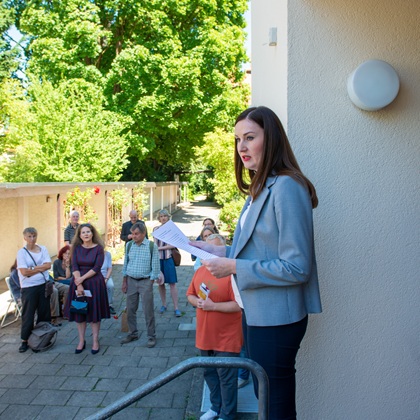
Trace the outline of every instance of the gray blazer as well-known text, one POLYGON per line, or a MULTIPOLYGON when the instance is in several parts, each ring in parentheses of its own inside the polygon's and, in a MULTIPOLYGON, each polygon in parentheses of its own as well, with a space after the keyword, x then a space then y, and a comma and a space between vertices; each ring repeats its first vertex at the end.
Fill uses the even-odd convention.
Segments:
MULTIPOLYGON (((229 256, 236 259, 236 273, 235 278, 243 302, 248 326, 272 326, 288 324, 299 321, 309 313, 318 313, 322 311, 318 283, 317 269, 314 249, 312 207, 310 197, 304 186, 288 176, 276 176, 267 178, 266 186, 251 206, 242 229, 238 222, 229 256)), ((241 213, 241 217, 250 202, 249 196, 241 213)))

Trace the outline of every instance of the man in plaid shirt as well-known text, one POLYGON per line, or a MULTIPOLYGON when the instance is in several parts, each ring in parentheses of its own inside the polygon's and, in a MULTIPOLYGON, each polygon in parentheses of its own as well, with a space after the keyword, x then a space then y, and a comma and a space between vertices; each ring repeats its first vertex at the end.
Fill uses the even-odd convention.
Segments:
POLYGON ((134 224, 131 229, 132 240, 126 244, 123 272, 123 278, 122 291, 127 294, 127 314, 129 330, 128 336, 120 342, 122 345, 139 339, 137 324, 137 311, 139 303, 139 298, 141 297, 146 322, 148 339, 147 346, 150 348, 156 346, 155 320, 154 313, 153 288, 153 281, 158 278, 160 270, 159 252, 157 246, 146 238, 146 225, 141 221, 134 224))

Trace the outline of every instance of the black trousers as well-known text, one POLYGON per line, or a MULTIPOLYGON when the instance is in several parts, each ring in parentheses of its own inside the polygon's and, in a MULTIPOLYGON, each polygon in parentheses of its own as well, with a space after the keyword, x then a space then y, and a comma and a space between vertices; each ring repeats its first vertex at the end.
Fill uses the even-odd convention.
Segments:
MULTIPOLYGON (((295 395, 295 366, 296 356, 302 340, 306 331, 308 320, 308 316, 295 323, 276 326, 262 327, 248 326, 243 312, 243 322, 244 336, 248 357, 262 366, 268 375, 269 381, 269 420, 292 420, 296 419, 295 395)), ((253 375, 255 396, 256 395, 258 399, 258 379, 253 375)))
POLYGON ((50 301, 50 297, 46 298, 45 295, 45 284, 40 285, 34 286, 21 289, 22 311, 21 340, 27 341, 33 328, 34 322, 35 312, 37 312, 37 323, 42 321, 51 322, 50 301))

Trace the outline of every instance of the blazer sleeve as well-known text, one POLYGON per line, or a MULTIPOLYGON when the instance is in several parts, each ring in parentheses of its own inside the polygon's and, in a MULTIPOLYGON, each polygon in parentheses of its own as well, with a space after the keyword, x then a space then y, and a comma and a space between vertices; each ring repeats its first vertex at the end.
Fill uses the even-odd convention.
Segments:
MULTIPOLYGON (((281 181, 273 185, 268 198, 263 205, 253 231, 246 245, 237 256, 237 277, 239 290, 253 289, 272 286, 292 286, 301 284, 309 281, 313 267, 314 254, 312 208, 310 197, 305 187, 290 177, 281 177, 281 181)), ((245 220, 244 231, 248 221, 245 220)))

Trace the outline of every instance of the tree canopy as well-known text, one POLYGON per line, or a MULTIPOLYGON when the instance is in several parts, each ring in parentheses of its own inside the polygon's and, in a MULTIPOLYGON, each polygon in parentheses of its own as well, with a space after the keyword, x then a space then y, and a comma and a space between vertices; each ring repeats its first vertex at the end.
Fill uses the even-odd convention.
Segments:
POLYGON ((6 78, 10 77, 13 71, 17 70, 17 65, 18 49, 12 45, 12 40, 8 34, 7 35, 7 30, 13 25, 14 19, 14 13, 13 9, 8 9, 3 2, 0 5, 0 82, 6 78))
POLYGON ((15 91, 13 102, 9 101, 9 114, 14 123, 3 144, 4 151, 15 151, 9 157, 9 165, 0 165, 0 180, 19 182, 66 182, 115 181, 120 178, 122 169, 127 165, 126 152, 127 146, 125 137, 120 134, 125 122, 120 115, 102 108, 102 92, 96 87, 86 81, 74 80, 63 82, 56 88, 48 81, 32 83, 28 93, 32 99, 29 103, 22 91, 18 99, 19 87, 15 81, 10 82, 4 87, 10 91, 15 91))
MULTIPOLYGON (((95 159, 93 143, 82 148, 82 137, 105 147, 105 135, 115 140, 115 147, 110 147, 110 156, 114 155, 119 166, 106 173, 95 167, 96 180, 115 179, 122 173, 122 180, 171 178, 175 171, 187 167, 194 158, 195 147, 203 144, 205 134, 218 128, 229 129, 236 114, 245 107, 249 93, 241 66, 246 60, 244 45, 244 14, 248 0, 150 0, 144 1, 120 0, 34 0, 30 1, 10 0, 8 5, 16 10, 16 25, 28 38, 27 51, 27 75, 34 88, 29 90, 30 114, 36 123, 26 125, 26 132, 37 131, 29 138, 40 137, 40 131, 45 130, 37 125, 46 123, 38 113, 42 113, 40 104, 48 105, 48 95, 53 95, 49 105, 55 104, 56 112, 50 109, 57 125, 79 141, 76 151, 83 153, 89 149, 95 159), (116 154, 116 144, 122 147, 121 154, 116 154), (80 88, 79 95, 75 91, 75 86, 80 88), (128 167, 124 156, 127 151, 128 167), (95 122, 94 113, 99 116, 95 122)), ((56 177, 59 171, 42 167, 45 178, 56 177)), ((15 137, 16 152, 22 153, 18 146, 24 137, 15 137)), ((67 163, 67 170, 76 168, 75 163, 67 163)), ((83 178, 79 170, 74 170, 73 176, 83 178)))

